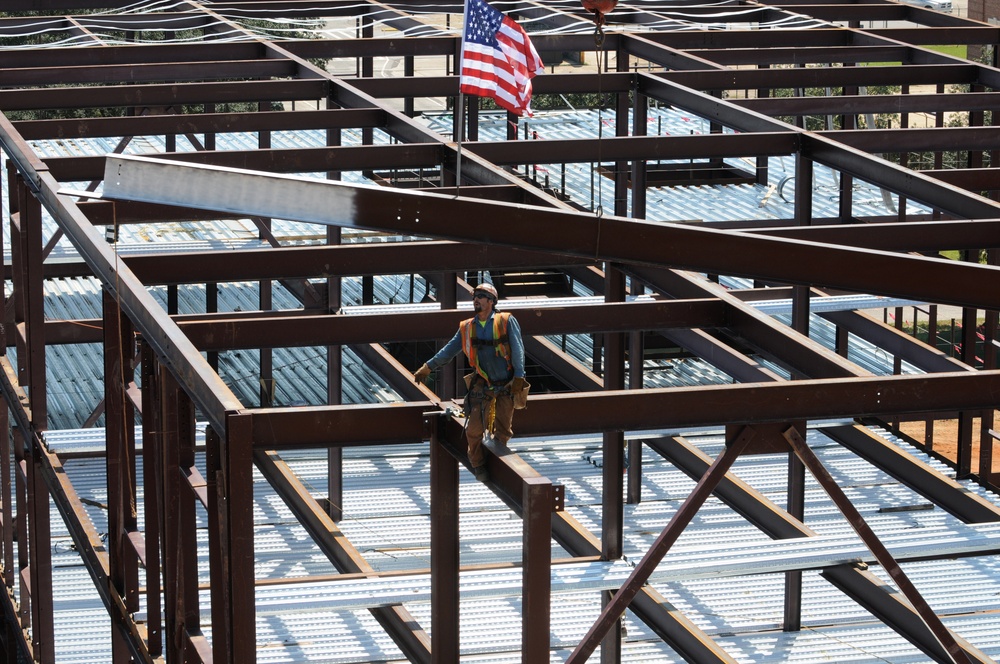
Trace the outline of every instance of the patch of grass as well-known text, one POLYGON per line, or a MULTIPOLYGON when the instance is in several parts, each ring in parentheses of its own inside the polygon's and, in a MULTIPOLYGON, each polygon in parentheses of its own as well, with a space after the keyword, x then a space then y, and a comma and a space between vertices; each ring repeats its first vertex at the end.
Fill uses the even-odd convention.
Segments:
POLYGON ((967 51, 968 53, 967 45, 935 45, 926 47, 930 49, 943 54, 963 59, 967 59, 967 51))

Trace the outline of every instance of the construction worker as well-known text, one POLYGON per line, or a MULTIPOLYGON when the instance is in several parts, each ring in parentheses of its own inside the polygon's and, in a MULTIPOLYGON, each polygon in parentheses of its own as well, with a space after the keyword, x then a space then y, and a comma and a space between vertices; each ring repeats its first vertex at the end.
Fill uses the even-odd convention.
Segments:
POLYGON ((523 408, 529 385, 525 380, 524 349, 518 322, 507 312, 496 312, 498 297, 496 288, 490 283, 482 283, 475 288, 473 298, 475 316, 460 323, 458 331, 440 351, 413 373, 417 383, 425 382, 431 372, 448 363, 460 352, 464 352, 473 372, 465 377, 468 390, 465 403, 466 433, 469 460, 477 479, 484 482, 490 479, 481 442, 485 433, 490 432, 496 441, 505 446, 512 436, 512 420, 516 397, 523 408))

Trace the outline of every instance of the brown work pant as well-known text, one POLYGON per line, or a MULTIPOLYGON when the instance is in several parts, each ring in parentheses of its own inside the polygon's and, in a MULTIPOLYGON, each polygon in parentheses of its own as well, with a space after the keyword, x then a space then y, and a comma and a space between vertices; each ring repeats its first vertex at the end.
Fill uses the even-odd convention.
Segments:
MULTIPOLYGON (((484 407, 488 409, 492 398, 488 396, 482 399, 470 398, 471 407, 466 426, 466 434, 469 460, 473 468, 484 465, 485 461, 482 443, 485 427, 485 420, 483 412, 484 407)), ((496 407, 494 425, 494 439, 505 446, 512 436, 512 421, 514 409, 513 400, 509 393, 500 393, 496 398, 496 407)))

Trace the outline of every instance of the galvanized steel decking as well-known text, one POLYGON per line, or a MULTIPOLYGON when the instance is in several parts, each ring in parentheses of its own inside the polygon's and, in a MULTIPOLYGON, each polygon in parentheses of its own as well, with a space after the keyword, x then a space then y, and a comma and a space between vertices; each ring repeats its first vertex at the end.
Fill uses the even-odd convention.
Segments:
POLYGON ((1000 70, 924 48, 937 43, 997 47, 1000 27, 895 3, 623 3, 616 10, 595 69, 593 23, 576 3, 496 3, 526 24, 550 64, 534 93, 562 95, 568 107, 518 121, 466 98, 469 125, 458 145, 454 111, 460 4, 263 1, 147 3, 83 2, 101 12, 66 16, 60 2, 7 1, 4 11, 43 9, 53 17, 0 17, 0 143, 5 171, 3 416, 0 551, 5 593, 2 656, 43 661, 580 662, 597 653, 603 662, 992 661, 1000 657, 997 477, 992 471, 997 371, 997 129, 987 120, 1000 70), (516 418, 514 452, 491 446, 489 484, 465 474, 458 368, 442 371, 433 390, 413 384, 409 373, 460 321, 471 284, 488 275, 523 324, 535 394, 516 418), (196 178, 187 193, 154 184, 139 203, 104 179, 107 165, 196 178), (896 430, 901 421, 959 421, 956 462, 896 430), (961 320, 954 357, 904 334, 902 317, 961 320), (213 208, 234 171, 254 182, 268 207, 213 208), (354 213, 322 207, 330 190, 357 203, 354 213), (857 310, 881 305, 895 313, 895 326, 857 310), (600 97, 594 109, 570 108, 574 93, 600 97), (969 128, 944 126, 955 111, 967 112, 969 128), (878 113, 899 126, 862 129, 878 113), (964 252, 965 262, 936 258, 943 249, 964 252), (327 216, 345 227, 300 223, 327 216), (917 112, 934 128, 909 128, 917 112), (303 200, 283 200, 293 183, 303 200), (48 109, 54 119, 22 118, 48 109))

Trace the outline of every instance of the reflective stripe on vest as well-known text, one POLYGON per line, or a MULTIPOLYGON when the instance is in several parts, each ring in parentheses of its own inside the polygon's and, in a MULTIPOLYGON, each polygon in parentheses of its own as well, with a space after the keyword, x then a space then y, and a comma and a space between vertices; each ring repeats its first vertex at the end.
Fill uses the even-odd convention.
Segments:
MULTIPOLYGON (((471 367, 475 368, 476 372, 484 378, 489 379, 480 367, 478 361, 478 353, 479 347, 474 341, 476 337, 474 326, 477 318, 473 317, 464 321, 460 325, 460 330, 463 350, 471 367)), ((493 340, 501 340, 495 347, 495 352, 506 360, 509 372, 513 370, 511 349, 507 337, 507 326, 510 312, 496 312, 493 316, 493 340)))

